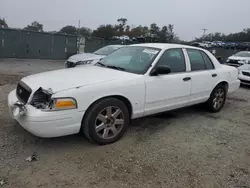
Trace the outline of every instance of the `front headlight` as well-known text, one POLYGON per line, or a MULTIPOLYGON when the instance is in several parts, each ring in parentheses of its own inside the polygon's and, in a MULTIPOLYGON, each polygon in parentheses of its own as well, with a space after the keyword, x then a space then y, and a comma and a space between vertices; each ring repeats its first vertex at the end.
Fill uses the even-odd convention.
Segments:
POLYGON ((52 98, 49 104, 46 109, 43 110, 48 111, 56 111, 65 110, 76 109, 77 107, 77 103, 75 99, 71 98, 52 98))
POLYGON ((246 64, 250 64, 250 61, 248 60, 241 60, 246 64))
POLYGON ((88 60, 86 61, 78 61, 75 66, 80 65, 90 64, 94 61, 92 60, 88 60))
POLYGON ((25 106, 19 103, 15 103, 11 108, 12 109, 12 113, 13 117, 17 118, 20 117, 26 113, 26 111, 27 111, 25 106))

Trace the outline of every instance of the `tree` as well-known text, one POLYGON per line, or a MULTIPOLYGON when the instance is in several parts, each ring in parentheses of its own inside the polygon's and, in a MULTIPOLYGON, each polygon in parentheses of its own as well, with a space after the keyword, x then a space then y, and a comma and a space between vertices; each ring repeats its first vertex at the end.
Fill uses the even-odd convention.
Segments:
POLYGON ((159 31, 159 36, 160 42, 167 42, 168 38, 168 34, 169 36, 168 31, 168 27, 167 26, 163 26, 160 32, 159 31))
POLYGON ((152 23, 150 26, 150 33, 151 37, 158 37, 159 35, 160 29, 157 25, 156 23, 152 23))
POLYGON ((68 25, 60 29, 59 33, 62 33, 72 35, 78 35, 80 34, 82 36, 90 36, 92 32, 91 29, 90 29, 86 27, 82 27, 79 29, 74 26, 68 25))
POLYGON ((143 33, 143 36, 148 36, 150 32, 148 26, 144 26, 142 29, 143 33))
POLYGON ((43 25, 36 21, 35 21, 31 23, 32 24, 27 26, 23 29, 26 30, 35 31, 39 32, 43 32, 43 25))
POLYGON ((127 23, 127 19, 125 18, 120 18, 116 20, 119 22, 117 23, 119 23, 117 27, 116 27, 119 34, 122 35, 124 33, 125 27, 127 23))
POLYGON ((136 37, 143 36, 144 35, 143 31, 143 27, 141 25, 137 27, 131 29, 130 34, 131 37, 136 37))
POLYGON ((0 19, 0 28, 8 28, 8 26, 4 18, 1 19, 1 16, 0 19))
POLYGON ((114 26, 109 24, 107 25, 100 25, 97 29, 93 31, 92 36, 97 37, 103 38, 107 40, 111 39, 112 37, 116 35, 116 30, 114 26))
POLYGON ((92 32, 91 29, 90 29, 86 27, 81 27, 79 32, 81 36, 90 36, 92 32))
POLYGON ((67 26, 63 26, 65 27, 61 28, 59 32, 62 33, 66 34, 77 35, 77 28, 74 26, 69 25, 67 26))
POLYGON ((168 26, 168 37, 167 38, 168 42, 172 42, 175 36, 174 29, 174 25, 170 24, 168 26))

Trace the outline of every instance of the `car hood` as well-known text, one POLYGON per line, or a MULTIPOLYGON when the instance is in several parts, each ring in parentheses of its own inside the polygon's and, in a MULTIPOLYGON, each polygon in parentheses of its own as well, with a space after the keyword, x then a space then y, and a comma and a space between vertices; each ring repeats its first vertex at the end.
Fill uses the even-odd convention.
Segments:
POLYGON ((98 60, 105 57, 104 55, 98 55, 91 53, 80 53, 82 54, 77 54, 70 57, 69 57, 68 61, 75 63, 79 61, 85 61, 94 60, 98 60))
POLYGON ((250 72, 250 64, 245 64, 239 67, 238 68, 239 70, 244 71, 250 72))
POLYGON ((231 56, 227 59, 232 60, 250 60, 250 57, 243 57, 235 56, 231 56))
POLYGON ((96 66, 86 66, 84 67, 73 68, 67 69, 63 69, 52 71, 31 75, 24 78, 21 80, 25 83, 34 91, 41 87, 46 90, 51 89, 53 93, 73 88, 96 84, 117 80, 125 81, 126 80, 135 78, 140 75, 135 74, 108 68, 96 66))

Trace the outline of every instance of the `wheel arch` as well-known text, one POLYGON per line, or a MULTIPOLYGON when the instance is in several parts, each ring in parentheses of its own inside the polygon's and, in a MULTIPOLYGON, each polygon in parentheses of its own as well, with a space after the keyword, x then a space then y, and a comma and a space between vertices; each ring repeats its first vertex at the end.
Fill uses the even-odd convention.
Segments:
POLYGON ((132 117, 133 111, 133 107, 130 101, 127 97, 120 95, 110 95, 103 97, 99 98, 92 102, 86 110, 83 119, 93 105, 101 100, 109 98, 114 98, 119 100, 123 102, 126 106, 129 112, 130 119, 132 117))
POLYGON ((226 81, 220 81, 213 89, 211 93, 215 90, 214 89, 220 85, 226 86, 225 87, 227 93, 228 91, 229 83, 226 81))

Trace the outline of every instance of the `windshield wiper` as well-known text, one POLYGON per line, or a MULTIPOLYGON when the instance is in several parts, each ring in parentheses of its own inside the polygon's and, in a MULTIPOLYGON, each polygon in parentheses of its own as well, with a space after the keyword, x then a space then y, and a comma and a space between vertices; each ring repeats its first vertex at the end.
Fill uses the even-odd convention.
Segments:
POLYGON ((127 70, 124 68, 112 65, 106 65, 106 67, 118 70, 125 71, 127 70))
POLYGON ((106 67, 106 65, 102 63, 100 61, 95 64, 97 65, 101 65, 102 67, 106 67))
POLYGON ((95 64, 97 65, 102 65, 100 66, 114 69, 124 71, 126 71, 126 69, 124 68, 112 65, 106 65, 103 63, 101 63, 100 61, 95 64))

